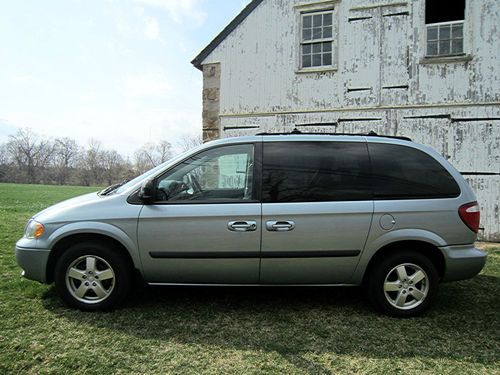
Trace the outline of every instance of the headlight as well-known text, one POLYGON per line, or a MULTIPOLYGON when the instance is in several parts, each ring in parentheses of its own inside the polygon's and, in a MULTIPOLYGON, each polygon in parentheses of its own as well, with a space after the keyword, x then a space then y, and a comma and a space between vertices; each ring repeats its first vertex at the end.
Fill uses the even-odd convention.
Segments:
POLYGON ((44 226, 40 223, 32 219, 28 223, 26 227, 24 236, 29 239, 36 239, 40 237, 44 232, 45 230, 44 226))

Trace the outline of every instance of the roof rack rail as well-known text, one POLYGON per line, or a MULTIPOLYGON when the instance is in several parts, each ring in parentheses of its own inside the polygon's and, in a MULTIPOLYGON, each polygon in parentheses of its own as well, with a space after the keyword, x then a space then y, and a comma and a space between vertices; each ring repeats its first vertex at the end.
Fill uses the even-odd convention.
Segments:
POLYGON ((412 142, 412 139, 408 137, 402 136, 398 136, 380 135, 373 131, 366 133, 322 133, 306 132, 302 132, 296 128, 290 132, 270 133, 264 132, 255 134, 258 136, 262 136, 285 135, 318 135, 341 136, 363 136, 376 137, 396 139, 408 141, 412 142))

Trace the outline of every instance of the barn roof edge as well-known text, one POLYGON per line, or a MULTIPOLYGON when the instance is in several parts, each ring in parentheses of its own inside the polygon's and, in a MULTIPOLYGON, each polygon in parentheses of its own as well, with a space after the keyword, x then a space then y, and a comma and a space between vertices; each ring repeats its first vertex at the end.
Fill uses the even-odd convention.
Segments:
POLYGON ((226 38, 253 12, 255 8, 261 4, 265 0, 253 0, 221 31, 195 58, 191 62, 197 69, 202 70, 202 63, 226 38))

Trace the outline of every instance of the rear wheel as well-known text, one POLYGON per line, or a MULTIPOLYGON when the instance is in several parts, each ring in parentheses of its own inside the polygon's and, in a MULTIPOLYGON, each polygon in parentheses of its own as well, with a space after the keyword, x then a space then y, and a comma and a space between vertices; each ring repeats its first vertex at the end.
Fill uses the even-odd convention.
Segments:
POLYGON ((420 315, 428 309, 437 293, 439 279, 436 267, 428 258, 417 252, 411 251, 401 251, 397 252, 380 261, 372 267, 366 283, 367 296, 372 305, 378 310, 389 315, 399 317, 411 317, 420 315))
POLYGON ((117 251, 105 244, 90 242, 74 244, 62 254, 55 267, 55 282, 57 291, 67 305, 84 310, 105 310, 115 307, 124 300, 130 288, 131 281, 131 274, 127 262, 117 251))

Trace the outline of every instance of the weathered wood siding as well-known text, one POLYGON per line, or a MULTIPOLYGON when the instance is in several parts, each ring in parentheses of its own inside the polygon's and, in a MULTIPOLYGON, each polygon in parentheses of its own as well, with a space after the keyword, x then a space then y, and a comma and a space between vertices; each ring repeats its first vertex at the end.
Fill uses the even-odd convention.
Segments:
POLYGON ((297 126, 306 131, 331 132, 364 132, 373 130, 382 134, 406 135, 439 151, 467 176, 482 205, 482 238, 492 240, 500 240, 499 202, 500 196, 500 0, 467 0, 465 31, 466 56, 455 61, 425 60, 425 0, 342 0, 334 2, 336 23, 336 69, 321 72, 307 73, 299 71, 300 10, 295 6, 319 1, 279 0, 264 0, 206 59, 203 64, 220 63, 220 130, 223 137, 251 134, 262 131, 288 131, 297 126))

